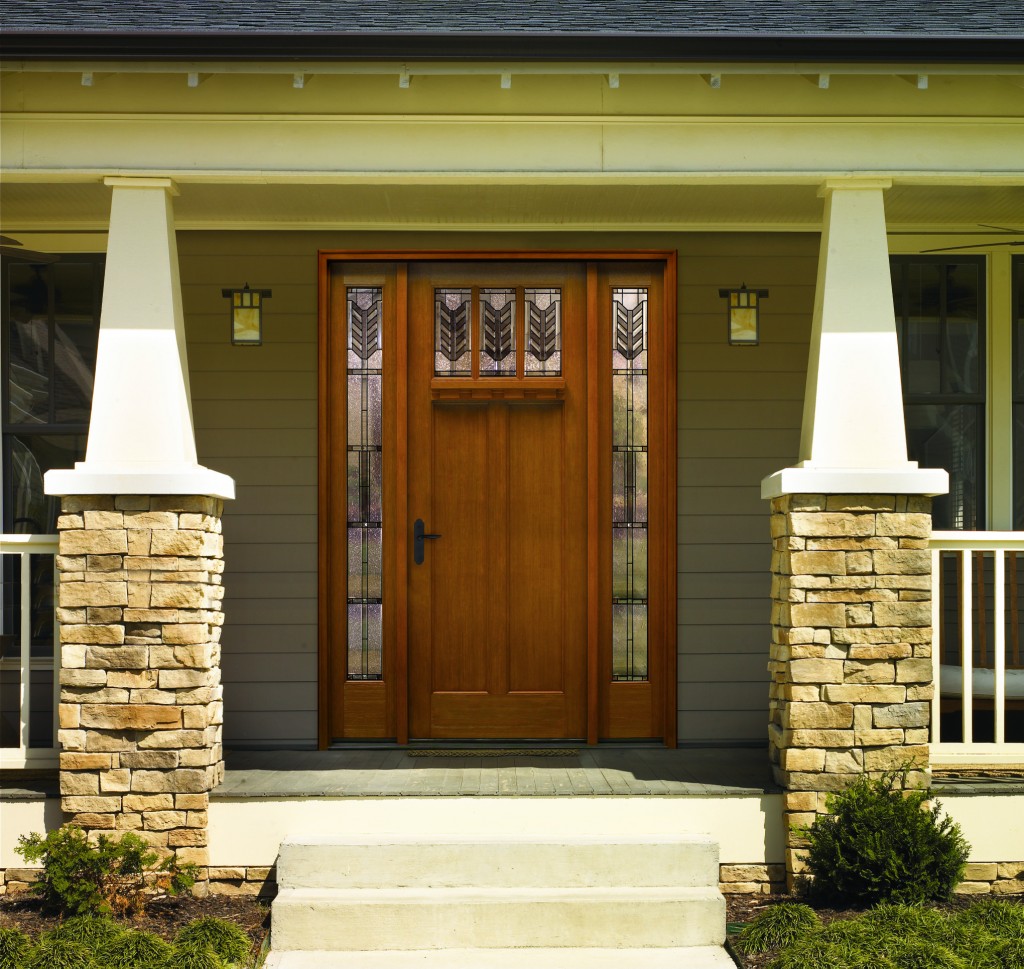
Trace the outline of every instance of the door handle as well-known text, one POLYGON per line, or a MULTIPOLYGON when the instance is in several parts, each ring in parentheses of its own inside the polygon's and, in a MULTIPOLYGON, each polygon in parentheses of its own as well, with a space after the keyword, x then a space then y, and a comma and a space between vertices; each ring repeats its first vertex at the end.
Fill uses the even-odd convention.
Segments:
POLYGON ((440 533, 426 533, 424 523, 422 519, 416 519, 414 526, 414 562, 418 565, 423 564, 425 547, 424 542, 428 539, 433 540, 441 537, 440 533))

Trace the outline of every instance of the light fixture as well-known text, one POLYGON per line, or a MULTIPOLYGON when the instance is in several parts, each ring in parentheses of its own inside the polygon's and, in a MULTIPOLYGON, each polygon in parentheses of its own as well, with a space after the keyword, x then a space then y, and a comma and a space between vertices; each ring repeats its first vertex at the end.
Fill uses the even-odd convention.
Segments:
POLYGON ((272 291, 268 289, 250 289, 247 282, 243 288, 222 288, 222 296, 230 300, 231 344, 257 346, 262 344, 262 308, 263 300, 272 296, 272 291))
POLYGON ((748 289, 744 282, 739 289, 719 289, 719 296, 728 300, 727 308, 728 320, 728 337, 730 345, 759 345, 759 302, 770 295, 768 289, 748 289))

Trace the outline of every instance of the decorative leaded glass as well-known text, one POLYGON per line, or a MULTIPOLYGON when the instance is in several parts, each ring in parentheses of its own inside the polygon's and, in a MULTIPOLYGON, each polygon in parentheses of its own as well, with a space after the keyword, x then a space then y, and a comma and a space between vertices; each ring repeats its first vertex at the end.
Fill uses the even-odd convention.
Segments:
POLYGON ((648 639, 647 635, 648 585, 648 453, 647 289, 613 289, 612 294, 612 522, 612 679, 618 681, 643 681, 648 679, 648 639))
POLYGON ((347 676, 349 680, 378 680, 382 678, 382 373, 382 288, 359 287, 347 289, 347 547, 348 568, 347 601, 348 605, 347 676))
POLYGON ((525 289, 526 322, 525 370, 529 375, 561 375, 561 290, 556 288, 544 289, 529 289, 525 289))
POLYGON ((435 294, 435 374, 439 376, 472 376, 471 318, 471 291, 467 289, 436 289, 435 294))
POLYGON ((516 376, 516 324, 515 313, 516 295, 514 289, 481 289, 480 294, 480 376, 516 376))

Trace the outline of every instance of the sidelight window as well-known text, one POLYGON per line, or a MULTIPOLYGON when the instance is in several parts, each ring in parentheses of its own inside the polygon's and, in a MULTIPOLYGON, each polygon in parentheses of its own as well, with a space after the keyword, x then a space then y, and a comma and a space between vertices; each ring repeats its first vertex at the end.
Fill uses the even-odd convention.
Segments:
POLYGON ((347 604, 348 636, 347 677, 351 680, 377 680, 382 678, 382 492, 383 488, 382 433, 382 393, 383 371, 382 327, 382 288, 356 287, 347 289, 347 512, 348 562, 347 604))

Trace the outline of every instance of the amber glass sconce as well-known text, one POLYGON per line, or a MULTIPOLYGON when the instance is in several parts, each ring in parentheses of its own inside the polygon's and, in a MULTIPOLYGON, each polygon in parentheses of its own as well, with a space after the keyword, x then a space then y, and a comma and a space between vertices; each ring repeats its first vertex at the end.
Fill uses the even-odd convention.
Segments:
POLYGON ((739 289, 719 289, 720 297, 727 299, 728 329, 728 338, 730 345, 739 345, 756 346, 759 342, 759 305, 761 300, 769 296, 768 289, 748 289, 744 283, 739 289))
POLYGON ((235 345, 257 346, 262 344, 262 320, 263 300, 272 297, 272 291, 268 289, 250 289, 247 282, 242 289, 222 288, 222 296, 230 300, 231 343, 235 345))

